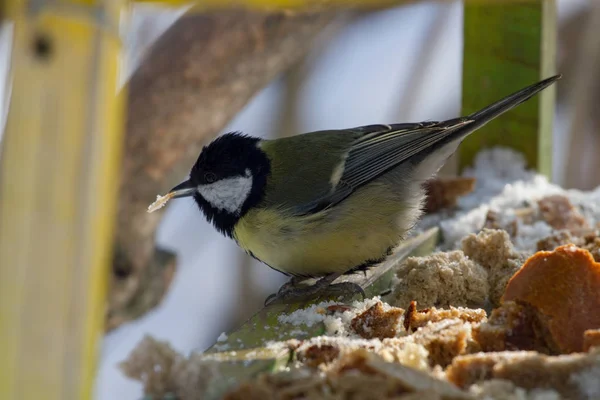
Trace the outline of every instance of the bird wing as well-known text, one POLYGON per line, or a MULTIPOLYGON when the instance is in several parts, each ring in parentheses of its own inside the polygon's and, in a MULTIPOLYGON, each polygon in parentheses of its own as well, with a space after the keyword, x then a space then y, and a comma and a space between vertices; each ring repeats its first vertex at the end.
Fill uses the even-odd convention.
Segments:
POLYGON ((357 189, 398 165, 408 160, 415 155, 444 139, 457 130, 473 122, 470 118, 457 118, 456 119, 440 122, 434 121, 428 122, 385 125, 371 125, 358 127, 346 130, 361 135, 350 146, 340 163, 343 167, 341 174, 329 192, 319 196, 315 199, 295 207, 295 214, 302 215, 315 213, 339 203, 357 189))
POLYGON ((339 203, 358 188, 393 168, 419 154, 425 154, 443 141, 461 140, 469 134, 530 98, 559 79, 562 75, 556 75, 524 88, 468 116, 440 122, 426 122, 413 124, 371 125, 337 132, 348 132, 352 137, 345 149, 341 161, 332 169, 329 190, 316 191, 316 195, 309 200, 300 202, 300 206, 296 207, 296 212, 301 215, 315 213, 339 203))

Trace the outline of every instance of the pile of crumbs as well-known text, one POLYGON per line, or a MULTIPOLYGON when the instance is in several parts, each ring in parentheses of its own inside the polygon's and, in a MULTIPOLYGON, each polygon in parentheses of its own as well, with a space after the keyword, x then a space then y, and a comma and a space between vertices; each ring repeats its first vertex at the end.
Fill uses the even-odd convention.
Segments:
MULTIPOLYGON (((410 400, 415 399, 504 399, 525 400, 600 399, 600 188, 591 192, 565 190, 548 182, 546 178, 527 170, 521 156, 509 150, 496 149, 478 154, 475 168, 464 173, 476 179, 472 192, 458 199, 452 208, 425 215, 417 229, 417 233, 435 225, 441 228, 443 239, 435 253, 422 257, 411 257, 396 266, 392 292, 388 295, 345 304, 329 300, 279 317, 275 331, 302 338, 316 326, 323 326, 323 334, 317 337, 266 342, 265 347, 275 352, 288 352, 289 359, 285 367, 239 382, 219 398, 233 399, 307 399, 328 400, 353 398, 410 400)), ((177 400, 190 400, 214 398, 205 396, 211 377, 219 376, 215 362, 199 353, 184 357, 176 353, 166 344, 148 340, 122 366, 127 375, 144 383, 146 394, 160 399, 167 393, 177 400)), ((217 344, 226 350, 228 337, 222 334, 217 344)), ((251 359, 256 351, 245 353, 251 359)))
POLYGON ((580 236, 600 229, 600 187, 593 191, 566 190, 552 183, 544 176, 527 169, 525 160, 521 154, 505 148, 496 148, 478 153, 473 167, 464 171, 463 176, 475 178, 475 186, 472 192, 458 199, 456 207, 424 216, 416 228, 415 233, 421 232, 434 226, 440 226, 443 240, 438 249, 443 250, 459 249, 463 238, 472 233, 478 233, 483 227, 503 229, 509 233, 516 250, 531 253, 535 252, 539 241, 561 231, 570 231, 580 236))
POLYGON ((358 316, 374 306, 381 306, 384 313, 394 309, 387 304, 382 305, 379 296, 362 301, 355 301, 349 305, 341 305, 334 301, 323 302, 311 306, 305 309, 301 309, 288 314, 282 314, 277 317, 280 324, 290 324, 297 327, 311 327, 318 323, 323 323, 327 336, 339 336, 358 337, 351 327, 352 321, 358 316))

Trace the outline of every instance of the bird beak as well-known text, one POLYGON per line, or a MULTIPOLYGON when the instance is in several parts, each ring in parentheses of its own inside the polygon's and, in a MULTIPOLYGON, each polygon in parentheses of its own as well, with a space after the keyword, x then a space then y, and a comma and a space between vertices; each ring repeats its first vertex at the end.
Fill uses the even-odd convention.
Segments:
POLYGON ((168 194, 170 198, 178 198, 191 196, 195 194, 197 190, 197 188, 191 181, 187 180, 174 187, 170 190, 168 194))

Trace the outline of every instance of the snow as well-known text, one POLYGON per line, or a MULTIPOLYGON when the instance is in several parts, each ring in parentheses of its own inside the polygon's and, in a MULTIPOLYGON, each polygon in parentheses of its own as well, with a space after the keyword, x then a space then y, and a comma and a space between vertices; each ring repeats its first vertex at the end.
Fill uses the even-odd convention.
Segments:
MULTIPOLYGON (((350 309, 342 311, 328 312, 327 307, 340 304, 334 301, 327 301, 312 305, 306 308, 297 310, 289 314, 282 314, 277 317, 280 324, 290 324, 294 326, 302 326, 311 327, 318 323, 324 323, 326 335, 333 336, 358 337, 352 330, 350 326, 351 320, 382 300, 377 296, 370 299, 366 299, 361 301, 355 301, 350 305, 350 309)), ((385 303, 381 303, 385 312, 392 307, 385 303)))
POLYGON ((520 251, 534 252, 538 241, 553 234, 555 230, 544 221, 536 221, 532 224, 525 224, 516 218, 516 210, 529 206, 534 211, 538 211, 537 200, 546 196, 559 194, 567 197, 581 212, 590 225, 594 226, 600 222, 600 187, 594 191, 586 192, 575 190, 566 190, 551 182, 544 176, 526 169, 523 156, 510 149, 495 148, 479 152, 472 168, 466 169, 463 175, 476 178, 475 191, 459 199, 457 211, 447 211, 424 216, 414 232, 421 232, 433 226, 439 226, 442 232, 443 240, 439 249, 459 249, 462 238, 468 234, 477 232, 483 225, 489 210, 497 212, 499 221, 517 221, 517 234, 513 241, 515 248, 520 251))
POLYGON ((570 377, 570 381, 574 383, 579 387, 579 391, 588 399, 593 399, 600 398, 600 365, 596 365, 591 368, 586 369, 579 373, 574 374, 570 377))
POLYGON ((221 342, 226 341, 228 336, 227 335, 225 332, 223 332, 218 336, 217 341, 217 342, 221 342))

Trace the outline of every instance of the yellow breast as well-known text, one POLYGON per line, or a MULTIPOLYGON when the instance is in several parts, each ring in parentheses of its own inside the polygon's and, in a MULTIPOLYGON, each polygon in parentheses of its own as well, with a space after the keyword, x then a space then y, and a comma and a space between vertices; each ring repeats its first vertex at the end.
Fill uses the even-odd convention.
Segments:
POLYGON ((309 276, 318 276, 335 272, 345 272, 368 261, 381 259, 389 249, 397 244, 408 228, 403 222, 407 210, 395 196, 388 196, 373 190, 366 190, 354 195, 331 210, 307 217, 288 217, 285 212, 272 209, 254 209, 241 218, 234 230, 234 236, 240 246, 273 268, 292 275, 309 276))

